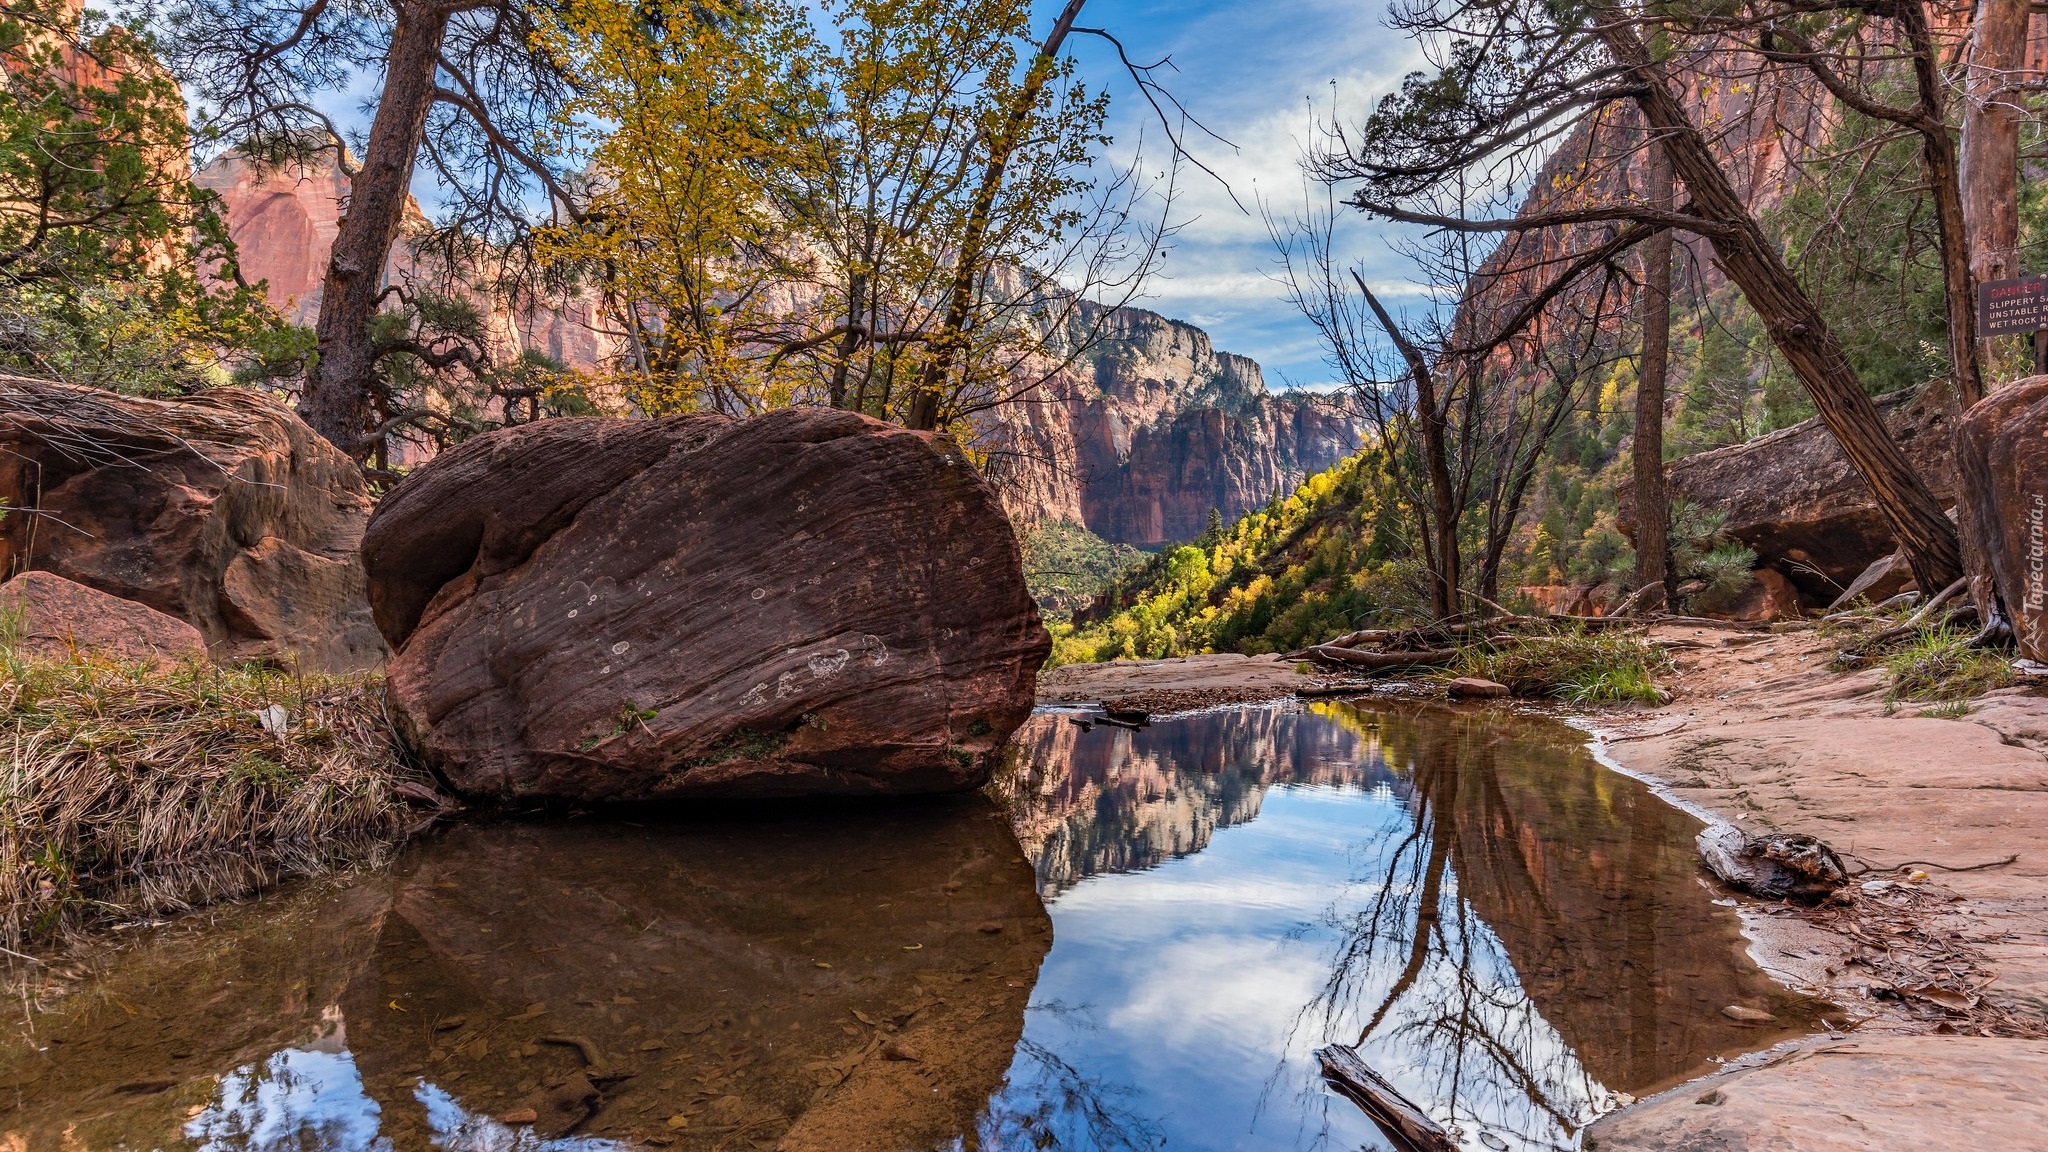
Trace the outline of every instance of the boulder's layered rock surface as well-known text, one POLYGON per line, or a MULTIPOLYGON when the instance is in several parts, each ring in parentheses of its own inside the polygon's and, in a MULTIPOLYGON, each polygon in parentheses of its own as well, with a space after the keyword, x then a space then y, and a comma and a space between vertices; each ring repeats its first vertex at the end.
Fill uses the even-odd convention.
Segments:
POLYGON ((206 645, 198 630, 186 622, 132 601, 124 600, 48 572, 27 571, 0 585, 0 615, 13 617, 17 648, 42 655, 67 655, 74 652, 102 654, 125 660, 163 661, 206 656, 206 645))
POLYGON ((1969 473, 1979 523, 1993 526, 1985 549, 2024 656, 2048 662, 2048 377, 2032 377, 1997 390, 1969 410, 1962 424, 1963 458, 1959 465, 1969 473))
POLYGON ((18 377, 0 377, 0 498, 19 513, 0 521, 0 569, 45 571, 185 621, 197 629, 216 660, 272 659, 328 671, 373 667, 387 654, 370 616, 358 547, 373 501, 359 469, 276 398, 261 392, 226 387, 177 401, 152 400, 18 377))
POLYGON ((984 783, 997 750, 1030 710, 1034 677, 1051 644, 1024 584, 1016 542, 994 493, 951 440, 902 430, 849 412, 800 407, 745 421, 706 415, 647 420, 565 419, 501 430, 469 441, 416 471, 380 504, 363 544, 377 622, 396 650, 389 685, 423 750, 468 794, 603 800, 957 791, 984 783))
MULTIPOLYGON (((1760 565, 1776 568, 1814 605, 1830 604, 1868 566, 1897 547, 1876 503, 1829 431, 1815 418, 1749 442, 1685 457, 1669 465, 1671 498, 1727 512, 1726 533, 1757 552, 1760 565)), ((1909 460, 1939 500, 1949 501, 1956 489, 1947 394, 1943 386, 1931 386, 1917 392, 1879 399, 1879 411, 1909 460)), ((1620 491, 1622 529, 1633 538, 1636 518, 1627 486, 1620 491)))

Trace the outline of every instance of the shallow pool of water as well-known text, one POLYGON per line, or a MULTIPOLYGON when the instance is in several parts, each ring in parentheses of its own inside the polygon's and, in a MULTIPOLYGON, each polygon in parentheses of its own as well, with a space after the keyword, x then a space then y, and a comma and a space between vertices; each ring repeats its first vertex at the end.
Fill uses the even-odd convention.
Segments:
POLYGON ((1229 709, 1163 720, 1135 733, 1041 713, 1019 736, 1015 765, 984 797, 661 820, 583 819, 460 825, 410 846, 390 868, 297 887, 137 934, 35 978, 0 1044, 0 1148, 307 1150, 703 1148, 1278 1149, 1386 1147, 1370 1120, 1319 1080, 1313 1051, 1347 1044, 1476 1149, 1573 1147, 1583 1123, 1625 1093, 1638 1095, 1813 1025, 1819 1007, 1782 990, 1746 961, 1735 915, 1696 880, 1692 819, 1591 760, 1567 728, 1498 714, 1336 703, 1229 709), (1737 1003, 1775 1013, 1771 1025, 1742 1025, 1721 1012, 1737 1003))

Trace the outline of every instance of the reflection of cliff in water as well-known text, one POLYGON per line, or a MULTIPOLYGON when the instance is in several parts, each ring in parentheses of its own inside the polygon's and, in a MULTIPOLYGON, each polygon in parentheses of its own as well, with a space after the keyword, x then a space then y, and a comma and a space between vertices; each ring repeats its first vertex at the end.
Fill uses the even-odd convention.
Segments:
POLYGON ((1386 758, 1407 777, 1408 822, 1380 837, 1370 850, 1385 881, 1373 897, 1341 919, 1345 937, 1321 1010, 1357 1021, 1356 1041, 1372 1062, 1403 1066, 1409 1083, 1451 1117, 1519 1117, 1519 1131, 1564 1140, 1606 1105, 1606 1089, 1640 1093, 1705 1070, 1711 1056, 1758 1047, 1811 1025, 1819 1006, 1783 988, 1745 960, 1737 919, 1714 908, 1691 850, 1699 822, 1658 799, 1638 782, 1598 767, 1580 746, 1547 723, 1493 715, 1332 704, 1317 710, 1357 731, 1371 724, 1386 758), (1772 1010, 1781 1023, 1764 1028, 1740 1024, 1720 1012, 1733 1003, 1772 1010))
POLYGON ((1400 784, 1370 749, 1368 736, 1286 706, 1229 709, 1166 721, 1137 731, 1104 727, 1086 733, 1064 713, 1038 713, 1015 735, 1016 760, 995 785, 1011 806, 1013 827, 1036 868, 1041 895, 1050 898, 1093 874, 1139 871, 1202 850, 1216 831, 1255 819, 1268 786, 1313 785, 1360 788, 1400 784))
POLYGON ((193 917, 99 957, 95 971, 33 1005, 0 1038, 0 1147, 201 1147, 224 1150, 469 1148, 594 1149, 618 1147, 839 1149, 870 1139, 926 1148, 967 1130, 1006 1068, 1050 929, 1001 815, 976 796, 940 802, 645 827, 596 821, 461 826, 409 848, 389 873, 303 885, 205 918, 193 917), (588 1072, 606 1091, 574 1141, 544 1143, 496 1118, 531 1106, 548 1118, 551 1089, 588 1072), (884 1039, 920 1053, 923 1063, 883 1058, 884 1039))
POLYGON ((1063 715, 1040 715, 1020 734, 1018 763, 1000 782, 1059 931, 1009 1084, 984 1121, 988 1147, 1098 1149, 1123 1144, 1276 1149, 1357 1143, 1314 1069, 1315 1047, 1348 1044, 1433 1114, 1485 1147, 1563 1148, 1622 1092, 1639 1094, 1809 1027, 1818 1007, 1780 988, 1747 960, 1737 918, 1700 883, 1691 843, 1698 824, 1633 780, 1599 767, 1574 731, 1538 717, 1378 701, 1226 710, 1162 719, 1146 730, 1081 729, 1063 715), (1749 1028, 1721 1014, 1732 1003, 1773 1011, 1779 1023, 1749 1028), (1269 989, 1316 987, 1292 1006, 1267 1005, 1269 989), (1210 968, 1206 956, 1232 956, 1228 969, 1210 968), (1262 1085, 1250 1101, 1238 1081, 1262 1085))

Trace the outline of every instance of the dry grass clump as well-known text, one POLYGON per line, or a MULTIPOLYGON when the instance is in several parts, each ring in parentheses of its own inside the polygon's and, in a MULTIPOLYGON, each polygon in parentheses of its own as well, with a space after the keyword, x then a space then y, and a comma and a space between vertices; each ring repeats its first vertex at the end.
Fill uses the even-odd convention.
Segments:
POLYGON ((318 871, 396 840, 414 820, 400 787, 430 800, 432 782, 405 761, 387 718, 378 677, 303 676, 256 666, 218 667, 199 661, 170 666, 120 662, 83 653, 72 658, 31 656, 0 646, 0 900, 0 941, 11 947, 96 921, 176 910, 253 891, 286 876, 318 871))

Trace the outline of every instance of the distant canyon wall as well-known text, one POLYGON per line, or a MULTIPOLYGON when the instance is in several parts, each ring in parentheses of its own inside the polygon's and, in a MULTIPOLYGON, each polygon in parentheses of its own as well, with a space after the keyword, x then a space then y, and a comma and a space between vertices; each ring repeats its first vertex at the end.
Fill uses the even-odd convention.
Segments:
MULTIPOLYGON (((989 422, 992 468, 1011 514, 1022 523, 1064 518, 1114 541, 1149 546, 1192 539, 1203 530, 1212 507, 1232 520, 1358 449, 1364 424, 1331 399, 1267 392, 1257 362, 1215 349, 1207 333, 1192 325, 1137 308, 1083 308, 1082 328, 1095 328, 1101 337, 989 422)), ((232 153, 202 168, 197 181, 221 196, 246 279, 267 281, 272 303, 296 322, 311 325, 318 312, 322 284, 348 181, 332 162, 262 171, 232 153)), ((597 370, 616 362, 622 350, 618 338, 603 328, 593 296, 569 295, 512 308, 489 305, 494 342, 507 353, 538 350, 574 369, 597 370)), ((384 270, 388 282, 445 280, 444 270, 417 259, 401 243, 384 270)), ((422 228, 426 220, 414 209, 410 219, 422 228)))
POLYGON ((998 440, 1007 456, 997 473, 1013 513, 1022 519, 1053 518, 1078 522, 1113 542, 1150 546, 1193 539, 1202 532, 1212 508, 1231 521, 1359 449, 1366 426, 1339 398, 1267 391, 1259 364, 1249 358, 1217 350, 1203 329, 1147 311, 1128 307, 1088 312, 1081 322, 1100 336, 1073 367, 1041 385, 1032 398, 1003 412, 998 440))

